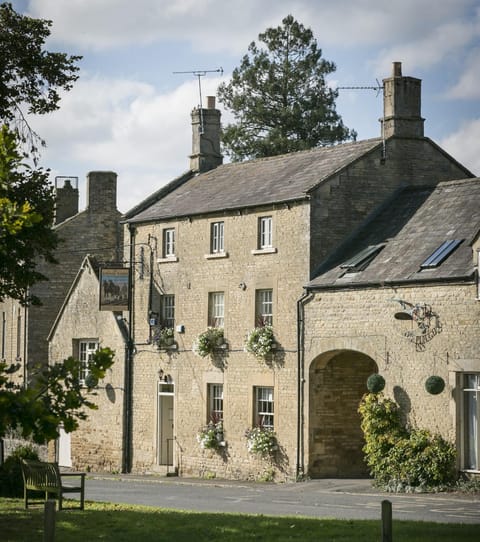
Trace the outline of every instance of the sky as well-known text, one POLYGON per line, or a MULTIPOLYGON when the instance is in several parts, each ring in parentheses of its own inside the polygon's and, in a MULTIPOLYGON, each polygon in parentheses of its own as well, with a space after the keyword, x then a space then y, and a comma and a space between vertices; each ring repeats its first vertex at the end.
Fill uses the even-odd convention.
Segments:
MULTIPOLYGON (((327 78, 331 87, 374 87, 391 74, 393 61, 401 61, 403 75, 422 79, 422 115, 425 119, 425 135, 432 139, 476 175, 480 175, 480 0, 134 0, 12 0, 14 9, 23 14, 52 21, 51 35, 46 45, 49 50, 81 56, 79 78, 71 91, 63 95, 58 112, 29 118, 32 128, 47 142, 40 165, 51 170, 52 183, 56 176, 74 176, 79 178, 80 207, 85 206, 85 178, 89 171, 104 170, 118 173, 117 197, 119 210, 125 212, 166 183, 188 170, 191 147, 191 112, 200 102, 199 79, 205 106, 207 96, 214 96, 220 82, 228 81, 252 41, 258 42, 258 34, 271 27, 280 26, 283 18, 290 14, 313 32, 324 58, 335 63, 338 69, 327 78), (194 71, 206 73, 199 78, 194 71)), ((360 140, 379 136, 383 105, 381 92, 371 89, 339 90, 336 108, 346 126, 357 131, 360 140)), ((217 102, 224 125, 233 119, 217 102)))

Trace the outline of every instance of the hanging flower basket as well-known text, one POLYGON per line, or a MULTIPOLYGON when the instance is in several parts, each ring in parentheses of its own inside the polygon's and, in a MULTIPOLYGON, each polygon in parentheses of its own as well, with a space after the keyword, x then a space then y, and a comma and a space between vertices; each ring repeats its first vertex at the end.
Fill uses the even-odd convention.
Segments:
POLYGON ((441 376, 432 375, 426 379, 425 384, 425 388, 427 392, 433 395, 440 394, 444 390, 445 386, 445 382, 441 376))
POLYGON ((199 430, 197 434, 197 440, 200 445, 201 449, 210 449, 217 450, 225 446, 223 424, 221 421, 216 423, 211 422, 199 430))
POLYGON ((153 340, 156 345, 160 348, 170 346, 174 343, 174 329, 171 327, 164 327, 159 330, 154 336, 153 340))
POLYGON ((372 393, 378 393, 382 391, 384 389, 385 385, 385 380, 380 374, 376 373, 370 375, 367 380, 367 389, 372 393))
POLYGON ((247 448, 250 453, 265 457, 271 455, 274 451, 278 449, 276 434, 271 428, 257 426, 246 430, 245 436, 247 440, 247 448))
POLYGON ((208 327, 207 330, 200 334, 195 341, 192 348, 197 355, 201 357, 205 357, 211 355, 218 348, 225 344, 224 333, 223 328, 212 327, 208 327))
POLYGON ((264 358, 270 354, 275 350, 276 344, 274 337, 272 326, 264 326, 262 327, 256 327, 250 331, 247 336, 244 348, 246 352, 250 353, 259 358, 264 358))

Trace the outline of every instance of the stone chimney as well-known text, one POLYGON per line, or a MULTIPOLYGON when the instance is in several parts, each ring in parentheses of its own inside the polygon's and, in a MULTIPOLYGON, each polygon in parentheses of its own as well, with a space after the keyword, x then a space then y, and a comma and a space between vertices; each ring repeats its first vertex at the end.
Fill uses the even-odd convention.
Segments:
POLYGON ((89 212, 106 213, 117 211, 116 191, 117 187, 117 175, 115 172, 107 171, 92 171, 87 174, 87 208, 89 212))
POLYGON ((220 132, 221 128, 220 119, 221 115, 220 111, 215 108, 215 96, 207 96, 207 109, 203 108, 197 108, 193 110, 191 114, 192 122, 192 153, 190 156, 190 170, 200 173, 213 169, 222 164, 223 158, 220 152, 220 132))
POLYGON ((383 80, 384 112, 384 116, 380 121, 383 125, 383 137, 386 138, 393 136, 412 138, 420 138, 424 137, 424 120, 421 116, 421 80, 411 77, 402 77, 402 71, 401 62, 394 62, 392 76, 383 80))
POLYGON ((79 200, 78 181, 78 177, 55 177, 55 225, 78 213, 79 200), (63 186, 59 185, 63 180, 63 186), (73 181, 75 186, 71 185, 73 181))

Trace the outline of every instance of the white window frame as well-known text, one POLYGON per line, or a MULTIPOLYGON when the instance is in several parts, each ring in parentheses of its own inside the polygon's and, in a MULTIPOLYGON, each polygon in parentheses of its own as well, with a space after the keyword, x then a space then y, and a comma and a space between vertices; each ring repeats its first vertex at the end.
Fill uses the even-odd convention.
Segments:
POLYGON ((274 429, 274 387, 256 386, 254 388, 254 426, 257 426, 265 428, 274 429))
POLYGON ((462 463, 464 470, 480 472, 480 373, 461 373, 461 385, 462 399, 461 403, 462 437, 462 463), (467 379, 474 383, 470 386, 467 379))
POLYGON ((175 296, 172 294, 161 295, 161 323, 163 327, 174 327, 175 323, 175 296))
POLYGON ((258 247, 260 250, 273 248, 273 221, 272 216, 265 216, 259 217, 258 226, 258 247))
POLYGON ((175 258, 175 228, 165 228, 163 231, 163 258, 175 258))
POLYGON ((79 349, 79 359, 80 363, 79 378, 81 384, 84 385, 88 376, 90 372, 88 367, 91 360, 93 356, 99 349, 99 344, 98 340, 94 339, 83 339, 79 341, 78 347, 79 349))
POLYGON ((224 292, 209 292, 209 302, 208 306, 209 318, 208 325, 212 327, 222 328, 224 327, 225 305, 225 299, 224 292))
POLYGON ((211 223, 210 228, 210 252, 213 254, 224 254, 224 222, 222 221, 211 223))
POLYGON ((273 326, 273 289, 257 289, 255 292, 255 326, 261 327, 264 326, 273 326))
POLYGON ((208 423, 212 422, 215 423, 223 421, 223 384, 210 383, 208 386, 208 404, 207 421, 208 423))

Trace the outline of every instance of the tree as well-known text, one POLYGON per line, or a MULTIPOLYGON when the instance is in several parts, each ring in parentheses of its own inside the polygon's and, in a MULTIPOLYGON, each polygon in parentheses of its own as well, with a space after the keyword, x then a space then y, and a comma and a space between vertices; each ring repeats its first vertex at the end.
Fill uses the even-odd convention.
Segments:
POLYGON ((75 64, 81 57, 58 52, 51 52, 44 50, 44 44, 50 33, 51 21, 31 18, 17 13, 10 3, 1 3, 0 9, 0 117, 2 122, 9 125, 19 134, 22 141, 30 145, 29 151, 36 159, 38 150, 37 145, 39 138, 31 129, 26 119, 26 114, 44 114, 58 109, 60 98, 59 90, 70 90, 74 81, 78 78, 77 72, 79 68, 75 64))
POLYGON ((54 262, 54 250, 57 245, 57 236, 51 227, 54 213, 54 197, 52 188, 48 180, 48 172, 41 169, 34 169, 22 161, 18 146, 18 137, 5 126, 0 129, 0 302, 7 297, 16 299, 23 303, 31 303, 38 304, 40 300, 29 293, 29 288, 38 281, 46 278, 36 269, 40 257, 50 262, 54 262))
POLYGON ((267 48, 259 48, 254 41, 248 46, 248 53, 243 58, 239 67, 234 69, 231 81, 220 85, 218 89, 219 101, 228 109, 232 111, 236 122, 224 128, 222 139, 225 152, 235 161, 251 158, 270 156, 333 144, 355 138, 357 134, 345 127, 335 108, 338 91, 329 88, 325 77, 336 70, 335 64, 324 59, 311 30, 296 21, 293 16, 288 15, 277 28, 269 28, 257 37, 267 48))
POLYGON ((11 430, 18 430, 24 438, 31 438, 39 444, 58 438, 60 425, 67 432, 73 432, 78 426, 79 421, 88 418, 85 409, 98 409, 85 392, 92 394, 97 382, 105 376, 106 370, 113 365, 114 352, 108 348, 102 348, 95 353, 88 365, 89 375, 86 388, 79 380, 81 362, 71 357, 55 365, 38 368, 33 383, 27 388, 13 382, 11 378, 12 374, 19 369, 19 365, 9 365, 0 362, 0 440, 11 430))

